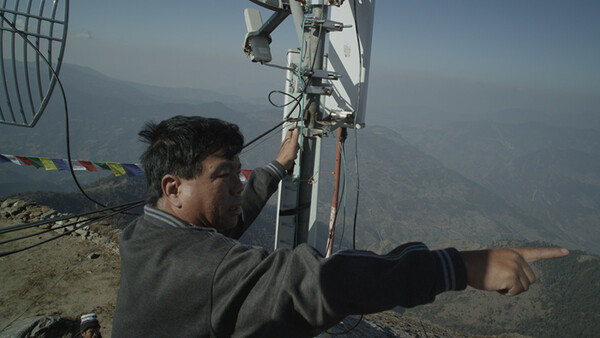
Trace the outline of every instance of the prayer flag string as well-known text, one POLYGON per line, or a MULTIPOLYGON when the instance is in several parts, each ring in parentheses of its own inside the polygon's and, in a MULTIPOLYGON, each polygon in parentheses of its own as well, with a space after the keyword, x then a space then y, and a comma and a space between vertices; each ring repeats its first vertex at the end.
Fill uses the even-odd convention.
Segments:
MULTIPOLYGON (((104 162, 81 160, 71 160, 73 170, 80 171, 98 172, 99 169, 111 171, 116 176, 126 175, 130 177, 135 176, 143 176, 144 172, 140 165, 135 163, 104 162)), ((57 171, 70 170, 67 159, 60 159, 43 157, 21 156, 5 154, 0 154, 0 163, 11 163, 18 165, 33 166, 37 168, 43 168, 46 170, 59 170, 57 171)), ((243 183, 248 179, 252 170, 242 169, 240 175, 240 179, 243 183)))
MULTIPOLYGON (((71 163, 73 167, 73 170, 82 171, 98 172, 99 169, 112 171, 115 176, 127 175, 128 176, 140 176, 145 174, 139 164, 134 163, 104 162, 80 160, 72 160, 71 163)), ((46 170, 70 170, 68 163, 68 160, 42 157, 22 156, 4 154, 0 154, 0 163, 7 163, 9 162, 18 165, 33 166, 37 168, 43 168, 46 170)))

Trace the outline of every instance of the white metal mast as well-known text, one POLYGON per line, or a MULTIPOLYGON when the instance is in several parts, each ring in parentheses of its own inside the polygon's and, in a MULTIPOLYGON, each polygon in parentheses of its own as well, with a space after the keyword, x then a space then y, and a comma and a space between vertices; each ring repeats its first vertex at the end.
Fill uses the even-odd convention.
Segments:
MULTIPOLYGON (((291 13, 300 43, 300 49, 288 50, 287 55, 287 69, 285 85, 286 103, 283 114, 284 118, 300 115, 301 141, 301 153, 292 173, 280 183, 275 248, 291 248, 306 242, 316 247, 316 225, 321 143, 324 133, 338 127, 357 128, 364 126, 369 62, 373 21, 374 0, 325 1, 319 0, 303 2, 292 0, 250 0, 276 13, 263 25, 258 11, 249 9, 245 11, 248 31, 243 48, 253 61, 264 63, 271 61, 269 33, 291 13), (329 39, 329 58, 326 57, 325 47, 329 39), (300 97, 298 104, 294 105, 295 97, 300 97), (331 11, 331 19, 327 17, 331 11)), ((283 124, 282 138, 295 123, 287 122, 283 124)))

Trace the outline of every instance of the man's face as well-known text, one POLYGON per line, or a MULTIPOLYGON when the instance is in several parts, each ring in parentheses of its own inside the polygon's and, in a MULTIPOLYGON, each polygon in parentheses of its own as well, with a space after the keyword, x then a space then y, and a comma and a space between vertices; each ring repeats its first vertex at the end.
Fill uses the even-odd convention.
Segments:
POLYGON ((99 327, 92 327, 85 330, 86 331, 81 331, 81 336, 84 338, 91 338, 100 337, 100 334, 99 327))
POLYGON ((201 164, 201 173, 189 180, 183 179, 180 189, 181 198, 183 206, 180 218, 195 225, 214 228, 220 231, 228 229, 235 226, 242 211, 242 200, 241 195, 243 188, 240 178, 241 164, 237 155, 230 159, 223 158, 220 151, 206 158, 201 164))

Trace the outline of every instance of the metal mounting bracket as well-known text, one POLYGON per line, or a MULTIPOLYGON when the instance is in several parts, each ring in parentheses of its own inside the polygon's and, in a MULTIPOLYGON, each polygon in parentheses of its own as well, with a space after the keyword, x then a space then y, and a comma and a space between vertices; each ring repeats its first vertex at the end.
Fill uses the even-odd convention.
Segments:
POLYGON ((315 70, 307 70, 303 72, 304 74, 302 75, 317 78, 332 80, 338 80, 342 75, 338 73, 330 71, 317 69, 315 70))
POLYGON ((332 95, 333 91, 332 86, 327 84, 320 84, 322 85, 314 86, 310 86, 306 87, 306 92, 307 94, 320 95, 325 95, 329 96, 332 95))

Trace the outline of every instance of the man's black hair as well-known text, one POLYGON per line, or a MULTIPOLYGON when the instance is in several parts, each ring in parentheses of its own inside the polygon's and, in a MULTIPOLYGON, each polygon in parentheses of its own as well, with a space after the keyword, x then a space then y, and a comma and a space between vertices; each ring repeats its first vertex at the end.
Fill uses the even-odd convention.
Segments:
POLYGON ((206 118, 198 116, 176 116, 158 123, 147 122, 139 134, 141 141, 150 144, 141 157, 141 163, 144 169, 148 184, 148 194, 147 203, 154 205, 162 195, 161 181, 165 174, 171 174, 186 179, 191 179, 201 172, 201 162, 215 152, 223 151, 224 157, 230 159, 241 152, 244 140, 242 135, 237 125, 215 118, 206 118))

